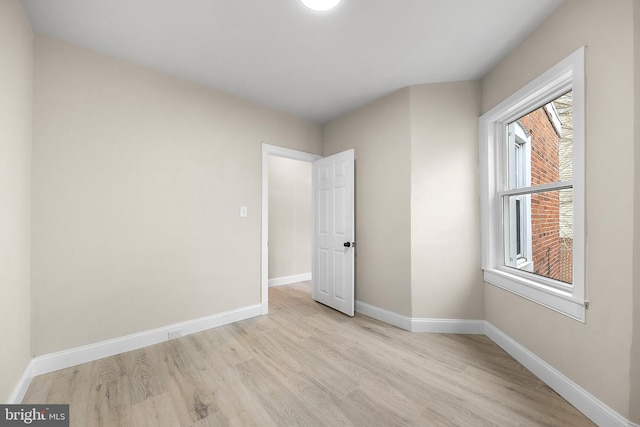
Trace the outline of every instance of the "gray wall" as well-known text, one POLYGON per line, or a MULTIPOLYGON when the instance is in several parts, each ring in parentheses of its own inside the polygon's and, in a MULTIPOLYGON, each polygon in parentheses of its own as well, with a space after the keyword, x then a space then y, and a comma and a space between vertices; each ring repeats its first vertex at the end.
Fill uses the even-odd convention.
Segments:
POLYGON ((0 349, 0 401, 4 402, 9 398, 31 358, 30 281, 31 221, 31 197, 30 193, 31 179, 32 111, 33 79, 33 35, 30 24, 19 0, 2 0, 0 4, 0 70, 0 292, 0 324, 2 328, 2 345, 0 349))

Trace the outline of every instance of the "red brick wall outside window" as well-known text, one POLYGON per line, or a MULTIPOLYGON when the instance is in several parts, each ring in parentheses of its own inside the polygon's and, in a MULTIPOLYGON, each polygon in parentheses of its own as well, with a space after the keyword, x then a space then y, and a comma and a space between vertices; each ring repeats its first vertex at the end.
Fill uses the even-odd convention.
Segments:
MULTIPOLYGON (((558 191, 534 194, 531 197, 531 245, 534 273, 550 278, 570 283, 572 282, 572 236, 561 236, 561 222, 560 195, 558 191)), ((556 131, 545 108, 541 107, 518 120, 530 136, 531 152, 531 186, 560 181, 560 136, 556 131)))

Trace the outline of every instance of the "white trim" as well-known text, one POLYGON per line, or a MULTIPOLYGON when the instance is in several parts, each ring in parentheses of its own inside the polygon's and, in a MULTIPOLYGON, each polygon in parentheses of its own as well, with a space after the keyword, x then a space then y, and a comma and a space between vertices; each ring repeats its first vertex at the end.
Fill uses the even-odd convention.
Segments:
POLYGON ((487 321, 481 320, 447 319, 433 319, 413 318, 383 309, 360 301, 356 301, 356 311, 360 313, 408 331, 419 332, 476 334, 484 334, 516 360, 524 366, 576 408, 599 426, 624 427, 640 427, 631 422, 563 374, 496 327, 487 321))
POLYGON ((573 189, 573 181, 561 181, 557 182, 537 185, 533 186, 529 186, 525 188, 518 188, 510 190, 500 191, 496 194, 500 197, 519 195, 526 195, 552 191, 557 191, 565 189, 573 189))
POLYGON ((312 273, 310 272, 308 273, 300 274, 268 279, 268 287, 274 287, 312 280, 312 273))
POLYGON ((412 320, 410 317, 393 312, 356 300, 355 303, 355 311, 364 315, 389 324, 411 332, 412 320))
MULTIPOLYGON (((412 318, 373 306, 356 300, 356 311, 360 313, 408 331, 417 332, 484 334, 526 368, 599 426, 626 427, 640 427, 621 415, 489 322, 481 320, 412 318)), ((261 305, 253 305, 215 315, 176 324, 136 334, 38 357, 31 360, 21 378, 8 399, 8 404, 18 404, 22 402, 33 377, 69 367, 166 341, 169 332, 180 328, 183 336, 261 315, 261 305)))
POLYGON ((411 318, 411 331, 414 332, 440 333, 451 334, 485 334, 485 321, 479 320, 455 319, 423 318, 411 318))
POLYGON ((550 120, 555 131, 558 136, 561 136, 562 132, 562 123, 559 117, 557 110, 552 102, 550 102, 543 107, 545 111, 550 120))
POLYGON ((447 333, 458 334, 484 334, 484 326, 485 322, 481 320, 453 319, 425 318, 414 318, 386 310, 357 300, 355 303, 356 312, 411 332, 447 333))
POLYGON ((268 225, 269 221, 268 212, 269 197, 268 188, 268 160, 269 156, 274 156, 310 162, 313 162, 323 157, 318 155, 263 143, 262 146, 262 204, 261 209, 262 211, 261 218, 262 233, 261 240, 261 313, 264 315, 268 314, 268 289, 269 285, 268 272, 268 225))
POLYGON ((486 322, 485 331, 486 335, 499 346, 570 403, 599 426, 617 426, 624 427, 633 426, 631 422, 574 382, 563 374, 490 323, 486 322))
MULTIPOLYGON (((586 322, 585 241, 585 110, 585 48, 582 47, 483 115, 479 118, 479 139, 482 267, 485 281, 542 305, 581 322, 586 322), (559 188, 567 183, 547 184, 524 191, 518 190, 505 191, 503 163, 505 145, 503 128, 510 122, 530 112, 530 108, 545 104, 570 90, 572 91, 574 128, 573 139, 573 246, 573 285, 568 292, 570 298, 561 292, 547 292, 547 282, 532 273, 506 274, 499 270, 504 263, 505 232, 503 225, 503 196, 511 194, 524 194, 546 189, 550 187, 559 188)), ((556 288, 562 288, 562 283, 558 282, 556 288)))
POLYGON ((585 322, 586 316, 586 302, 577 299, 573 297, 568 293, 550 286, 544 286, 540 283, 531 281, 524 277, 518 277, 521 275, 510 274, 500 269, 493 269, 484 272, 484 280, 488 283, 511 292, 524 298, 579 321, 585 322))
POLYGON ((188 335, 261 315, 261 305, 257 304, 197 319, 178 323, 142 332, 83 346, 41 356, 35 357, 30 364, 30 370, 29 375, 36 376, 88 362, 168 341, 168 334, 179 329, 182 337, 188 335))
POLYGON ((33 371, 33 367, 34 363, 32 358, 22 375, 14 389, 10 395, 6 403, 9 404, 20 404, 24 398, 27 392, 32 380, 34 376, 33 371))

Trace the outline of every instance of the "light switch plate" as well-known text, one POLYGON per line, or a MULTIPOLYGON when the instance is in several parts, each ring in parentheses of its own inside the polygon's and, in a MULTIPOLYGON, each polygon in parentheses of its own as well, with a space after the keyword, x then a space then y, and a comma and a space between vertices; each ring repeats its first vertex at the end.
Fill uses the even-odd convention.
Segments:
POLYGON ((248 216, 248 208, 245 206, 241 206, 240 209, 240 217, 245 218, 248 216))

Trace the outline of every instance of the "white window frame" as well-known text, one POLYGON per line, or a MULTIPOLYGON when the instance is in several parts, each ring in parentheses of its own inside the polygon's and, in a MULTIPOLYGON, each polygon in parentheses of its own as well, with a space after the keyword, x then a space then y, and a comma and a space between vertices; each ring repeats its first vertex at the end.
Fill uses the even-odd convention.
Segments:
MULTIPOLYGON (((585 276, 585 65, 585 48, 582 47, 559 63, 480 117, 479 122, 480 189, 481 203, 482 265, 485 281, 584 323, 586 319, 585 276), (568 92, 572 90, 573 104, 573 179, 570 183, 573 191, 573 284, 569 285, 537 275, 505 266, 505 249, 503 197, 509 194, 508 188, 507 157, 506 126, 510 123, 568 92)), ((537 191, 550 191, 558 189, 556 183, 534 186, 537 191)))
MULTIPOLYGON (((531 202, 531 197, 518 196, 521 208, 520 217, 520 236, 517 236, 517 225, 515 221, 517 206, 509 206, 509 223, 510 233, 505 233, 505 247, 510 247, 509 251, 504 250, 505 264, 526 271, 532 272, 534 268, 532 257, 532 251, 531 202), (520 237, 521 247, 521 252, 516 254, 517 237, 520 237)), ((517 171, 510 168, 508 172, 508 178, 512 188, 531 187, 531 139, 519 122, 512 122, 513 130, 509 131, 508 138, 509 161, 517 167, 517 171)))

